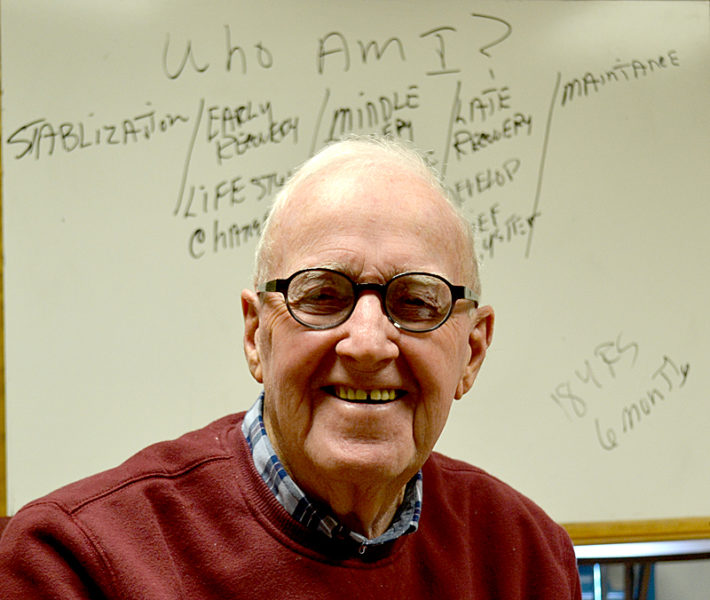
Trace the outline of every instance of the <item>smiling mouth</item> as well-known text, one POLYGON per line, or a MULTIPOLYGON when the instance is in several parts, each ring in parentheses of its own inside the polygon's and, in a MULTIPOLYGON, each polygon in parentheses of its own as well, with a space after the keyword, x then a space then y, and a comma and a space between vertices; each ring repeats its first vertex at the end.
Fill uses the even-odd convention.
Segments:
POLYGON ((391 389, 392 388, 366 390, 342 386, 331 386, 324 388, 326 392, 342 400, 355 403, 378 404, 382 404, 394 401, 406 394, 405 390, 391 389))

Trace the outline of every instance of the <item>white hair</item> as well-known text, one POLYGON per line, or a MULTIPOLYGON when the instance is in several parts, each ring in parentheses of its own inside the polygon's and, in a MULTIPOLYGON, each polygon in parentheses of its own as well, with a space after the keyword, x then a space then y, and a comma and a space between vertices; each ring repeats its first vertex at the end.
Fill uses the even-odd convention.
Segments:
POLYGON ((310 178, 333 166, 347 164, 348 168, 371 168, 386 162, 397 165, 419 177, 433 188, 435 192, 447 201, 457 219, 461 234, 469 251, 469 256, 464 258, 468 264, 463 265, 463 271, 470 280, 468 283, 476 293, 480 293, 479 269, 474 246, 473 229, 456 203, 452 201, 438 173, 427 163, 422 154, 412 147, 400 141, 375 135, 353 136, 327 145, 299 167, 276 196, 272 204, 256 248, 254 281, 256 285, 263 283, 269 278, 274 262, 274 247, 277 241, 275 234, 281 215, 295 191, 310 178))

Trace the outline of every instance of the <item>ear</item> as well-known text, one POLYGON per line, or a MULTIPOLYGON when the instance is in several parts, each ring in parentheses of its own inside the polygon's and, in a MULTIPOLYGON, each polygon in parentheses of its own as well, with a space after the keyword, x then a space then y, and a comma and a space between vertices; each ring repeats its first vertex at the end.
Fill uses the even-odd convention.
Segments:
POLYGON ((258 295, 255 291, 248 289, 244 289, 241 294, 242 309, 244 318, 244 350, 249 370, 256 381, 263 384, 262 367, 256 339, 260 321, 259 312, 260 303, 258 295))
POLYGON ((470 354, 462 376, 458 384, 455 395, 455 399, 460 399, 464 394, 470 390, 477 376, 486 354, 488 348, 492 341, 494 321, 494 312, 491 306, 483 306, 476 309, 472 326, 468 341, 470 354))

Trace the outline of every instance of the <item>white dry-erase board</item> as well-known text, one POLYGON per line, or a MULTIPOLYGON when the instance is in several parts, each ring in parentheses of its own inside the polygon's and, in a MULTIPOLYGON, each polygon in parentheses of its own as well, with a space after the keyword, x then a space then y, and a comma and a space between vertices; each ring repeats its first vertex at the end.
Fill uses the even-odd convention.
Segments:
POLYGON ((498 311, 494 343, 474 391, 456 404, 438 449, 487 469, 532 497, 561 522, 594 524, 691 520, 710 532, 709 274, 710 174, 710 46, 708 2, 301 1, 9 0, 2 2, 2 143, 8 512, 66 482, 114 465, 151 442, 175 436, 252 404, 258 392, 242 359, 240 290, 251 282, 252 253, 271 197, 294 167, 327 142, 350 132, 382 132, 410 140, 427 151, 478 233, 485 301, 498 311))

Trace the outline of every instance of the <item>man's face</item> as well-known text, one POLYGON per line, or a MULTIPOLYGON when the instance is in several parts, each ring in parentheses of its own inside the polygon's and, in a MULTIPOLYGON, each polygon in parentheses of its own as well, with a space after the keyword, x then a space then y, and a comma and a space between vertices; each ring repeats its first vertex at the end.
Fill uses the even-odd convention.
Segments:
MULTIPOLYGON (((283 295, 275 293, 262 294, 261 300, 251 290, 242 293, 246 324, 245 347, 252 374, 265 385, 265 420, 271 441, 288 471, 310 493, 323 481, 348 483, 388 481, 403 486, 427 459, 446 421, 453 399, 461 396, 471 386, 490 340, 493 316, 489 306, 473 311, 469 302, 459 300, 449 321, 430 333, 409 333, 396 329, 383 312, 378 295, 364 292, 348 321, 330 330, 313 330, 300 325, 288 313, 283 295), (339 397, 349 390, 396 392, 396 399, 374 403, 355 403, 339 397)), ((399 272, 424 271, 442 275, 454 284, 471 284, 462 280, 465 248, 450 208, 424 181, 401 169, 389 168, 356 175, 346 169, 322 174, 301 186, 292 198, 275 233, 276 246, 274 266, 269 278, 285 278, 300 269, 323 266, 340 270, 356 281, 384 283, 399 272)))

